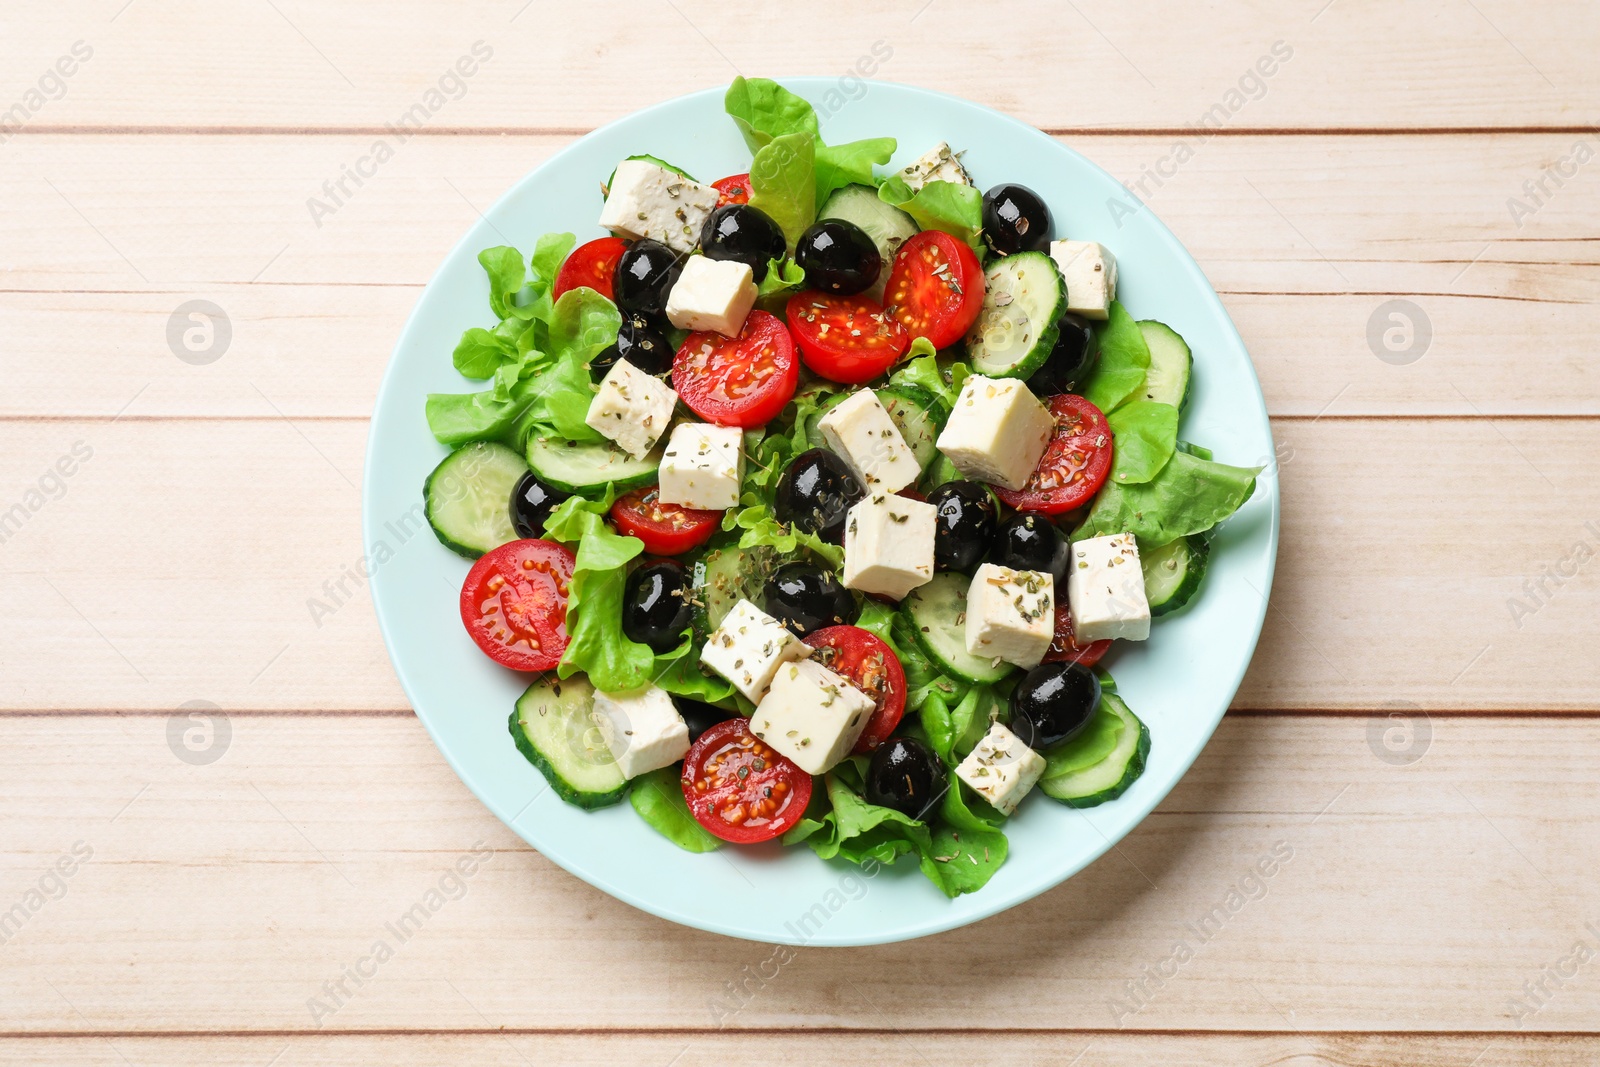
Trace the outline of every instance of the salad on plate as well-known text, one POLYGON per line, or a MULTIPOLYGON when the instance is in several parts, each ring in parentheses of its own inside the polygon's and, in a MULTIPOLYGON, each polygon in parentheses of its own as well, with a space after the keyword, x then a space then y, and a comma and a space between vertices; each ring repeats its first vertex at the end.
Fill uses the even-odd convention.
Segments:
MULTIPOLYGON (((1259 468, 1230 467, 1178 436, 1196 362, 1180 334, 1157 320, 1136 321, 1118 301, 1114 250, 1058 233, 1047 203, 1009 179, 982 192, 960 151, 942 143, 897 171, 892 137, 828 145, 810 104, 769 79, 736 79, 725 106, 753 153, 749 171, 704 184, 674 163, 641 153, 594 177, 603 195, 595 240, 555 232, 538 238, 530 258, 507 246, 481 252, 496 327, 467 329, 452 355, 455 369, 486 388, 427 397, 428 427, 449 453, 425 481, 424 508, 441 544, 473 561, 459 594, 465 631, 495 665, 531 676, 508 718, 511 741, 565 802, 589 810, 628 801, 643 820, 688 851, 775 841, 842 861, 892 863, 909 855, 947 896, 980 890, 1007 858, 1006 822, 1028 796, 1080 808, 1114 801, 1141 775, 1152 737, 1099 663, 1116 643, 1149 640, 1153 621, 1180 609, 1200 592, 1214 528, 1250 498, 1259 468)), ((586 225, 594 204, 571 205, 586 225)))

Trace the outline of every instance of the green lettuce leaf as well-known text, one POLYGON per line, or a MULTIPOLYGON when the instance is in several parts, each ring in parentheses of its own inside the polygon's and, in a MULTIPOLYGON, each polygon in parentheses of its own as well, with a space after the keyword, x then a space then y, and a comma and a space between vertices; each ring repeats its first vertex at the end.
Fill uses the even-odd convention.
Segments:
POLYGON ((1070 535, 1072 540, 1132 531, 1142 549, 1152 549, 1181 537, 1206 532, 1238 510, 1250 497, 1262 467, 1236 467, 1210 461, 1180 450, 1176 452, 1154 478, 1145 484, 1123 484, 1108 480, 1097 495, 1086 521, 1070 535))
POLYGON ((503 366, 518 361, 520 355, 514 341, 510 341, 495 333, 479 327, 466 330, 452 355, 453 366, 465 377, 475 379, 490 379, 503 366))
POLYGON ((889 385, 907 385, 919 388, 940 400, 948 410, 953 408, 965 378, 971 374, 970 365, 958 360, 941 360, 930 342, 924 337, 916 337, 908 351, 889 378, 889 385))
POLYGON ((819 210, 833 192, 851 184, 875 186, 874 165, 886 165, 898 147, 895 138, 871 138, 834 146, 818 143, 815 162, 817 206, 819 210))
POLYGON ((497 246, 481 251, 478 259, 488 275, 490 285, 489 300, 492 309, 501 320, 510 317, 513 298, 524 288, 527 276, 526 268, 522 255, 517 249, 507 246, 497 246))
POLYGON ((921 229, 940 230, 966 243, 976 251, 980 248, 979 236, 982 228, 982 193, 974 187, 957 183, 938 181, 927 182, 920 190, 913 192, 902 176, 897 174, 887 178, 879 188, 879 199, 910 214, 921 229))
POLYGON ((935 826, 929 852, 924 855, 921 862, 923 873, 951 898, 981 889, 1005 861, 1008 851, 1007 839, 998 827, 1003 818, 983 801, 976 802, 986 815, 974 811, 967 803, 962 784, 951 771, 948 789, 941 803, 938 822, 935 826))
POLYGON ((752 153, 757 153, 778 137, 799 133, 815 138, 819 132, 818 123, 812 104, 770 79, 760 78, 747 79, 741 76, 735 78, 725 95, 725 110, 734 120, 752 153))
POLYGON ((701 667, 699 660, 701 644, 696 638, 693 626, 685 629, 682 639, 675 649, 657 656, 652 668, 654 684, 672 694, 731 709, 740 708, 739 699, 731 683, 701 667))
POLYGON ((576 563, 569 590, 566 624, 569 642, 556 671, 563 679, 583 670, 597 689, 609 692, 632 692, 645 687, 654 680, 655 654, 648 646, 631 641, 622 634, 621 623, 627 563, 643 552, 643 541, 616 533, 604 520, 616 493, 609 489, 602 499, 592 501, 573 495, 556 508, 545 525, 546 538, 575 546, 576 563))
POLYGON ((804 288, 806 271, 790 259, 770 259, 767 273, 758 286, 758 301, 766 307, 781 308, 792 294, 804 288))
POLYGON ((653 771, 634 780, 629 795, 630 803, 645 822, 679 847, 694 853, 706 853, 721 847, 721 840, 702 827, 690 811, 682 791, 679 770, 674 766, 653 771))
POLYGON ((1112 301, 1107 320, 1099 329, 1099 361, 1081 393, 1107 415, 1142 390, 1150 362, 1148 345, 1136 323, 1120 303, 1112 301))
POLYGON ((805 133, 792 133, 776 137, 757 152, 751 165, 751 194, 749 204, 767 213, 781 228, 791 249, 815 218, 817 206, 815 198, 815 135, 805 133))
POLYGON ((1106 417, 1113 434, 1113 461, 1111 480, 1119 484, 1137 484, 1147 482, 1154 478, 1170 459, 1176 448, 1179 417, 1178 409, 1168 404, 1145 400, 1137 400, 1122 405, 1106 417))

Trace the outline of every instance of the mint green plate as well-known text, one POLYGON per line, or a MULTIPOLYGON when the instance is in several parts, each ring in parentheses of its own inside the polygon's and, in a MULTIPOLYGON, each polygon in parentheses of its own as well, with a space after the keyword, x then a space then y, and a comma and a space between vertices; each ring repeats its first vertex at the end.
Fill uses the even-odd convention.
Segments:
POLYGON ((1195 352, 1195 385, 1182 436, 1212 448, 1221 462, 1266 465, 1253 499, 1218 533, 1203 593, 1186 612, 1157 621, 1150 641, 1118 648, 1107 661, 1127 702, 1149 726, 1153 740, 1147 771, 1122 799, 1080 812, 1035 794, 1007 825, 1011 854, 987 888, 949 901, 907 860, 868 879, 849 863, 820 861, 808 848, 732 848, 701 856, 683 852, 648 828, 627 804, 589 813, 561 802, 512 744, 505 722, 527 679, 492 665, 466 636, 456 599, 469 564, 417 529, 423 479, 447 452, 428 433, 422 408, 426 394, 479 389, 454 373, 449 355, 464 328, 493 325, 477 252, 509 239, 528 253, 539 234, 569 229, 585 240, 598 236, 599 185, 621 159, 641 152, 660 156, 706 181, 748 170, 751 156, 722 108, 720 87, 660 104, 585 136, 518 182, 456 245, 425 289, 396 347, 377 400, 367 454, 363 506, 365 541, 378 565, 371 582, 378 617, 399 681, 445 758, 474 793, 529 844, 563 868, 625 902, 678 923, 759 941, 857 946, 909 939, 973 923, 1053 888, 1104 853, 1155 807, 1191 765, 1226 710, 1251 658, 1265 614, 1276 556, 1279 506, 1271 434, 1260 388, 1244 345, 1209 282, 1183 246, 1147 208, 1126 212, 1129 195, 1111 175, 1032 127, 977 104, 908 86, 871 82, 859 99, 845 101, 836 79, 804 78, 784 83, 818 105, 824 137, 832 143, 882 135, 899 138, 898 167, 944 140, 958 148, 979 187, 1021 181, 1042 195, 1056 219, 1057 236, 1100 241, 1119 259, 1119 297, 1136 318, 1157 318, 1181 332, 1195 352))

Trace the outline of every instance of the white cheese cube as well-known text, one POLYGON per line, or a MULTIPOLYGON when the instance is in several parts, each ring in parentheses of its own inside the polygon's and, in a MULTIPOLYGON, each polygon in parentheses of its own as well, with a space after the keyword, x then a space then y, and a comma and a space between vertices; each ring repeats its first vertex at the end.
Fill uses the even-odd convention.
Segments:
POLYGON ((846 528, 843 583, 846 587, 898 599, 932 579, 934 568, 935 529, 937 508, 931 504, 891 494, 873 493, 851 507, 846 528))
POLYGON ((1044 757, 1027 746, 1004 725, 996 722, 975 748, 957 767, 956 775, 1002 814, 1010 815, 1043 774, 1047 764, 1044 757))
POLYGON ((692 331, 711 330, 730 337, 739 335, 758 294, 750 265, 739 262, 709 259, 702 255, 688 257, 668 297, 666 312, 669 321, 677 328, 692 331))
POLYGON ((901 171, 900 175, 913 192, 919 191, 930 181, 944 181, 964 185, 972 185, 971 179, 960 162, 958 153, 953 152, 948 143, 941 142, 934 148, 901 171))
POLYGON ((1054 432, 1054 420, 1050 412, 1019 379, 991 379, 973 374, 966 378, 952 414, 937 439, 937 446, 965 476, 1015 490, 1023 489, 1039 463, 1054 432))
POLYGON ((810 774, 823 774, 843 760, 852 750, 875 709, 875 702, 831 670, 813 661, 808 660, 781 666, 773 680, 771 688, 750 719, 751 732, 810 774))
POLYGON ((742 430, 736 427, 726 427, 699 423, 681 423, 673 430, 660 465, 658 498, 661 502, 694 509, 724 510, 738 505, 743 467, 742 430))
POLYGON ((895 493, 913 483, 922 471, 913 453, 885 408, 871 389, 861 389, 829 410, 818 422, 818 427, 828 448, 842 457, 867 491, 895 493))
POLYGON ((1073 543, 1066 590, 1073 623, 1074 638, 1080 645, 1103 639, 1144 640, 1149 636, 1151 617, 1136 540, 1132 534, 1126 533, 1087 539, 1073 543))
POLYGON ((998 659, 1026 668, 1037 666, 1053 641, 1055 625, 1054 580, 1049 572, 1013 570, 992 564, 982 564, 969 585, 966 610, 965 639, 967 650, 975 656, 998 659))
POLYGON ((638 459, 648 455, 668 426, 677 400, 677 394, 662 381, 641 371, 625 360, 618 360, 603 379, 586 414, 585 423, 638 459))
POLYGON ((689 731, 667 692, 653 684, 639 693, 619 694, 595 691, 593 707, 593 718, 620 771, 628 779, 673 764, 684 757, 690 748, 689 731))
POLYGON ((1059 240, 1052 243, 1050 253, 1064 276, 1067 293, 1067 310, 1091 319, 1104 320, 1108 317, 1109 308, 1116 295, 1117 263, 1111 252, 1099 243, 1059 240))
POLYGON ((740 600, 708 639, 701 651, 700 662, 731 683, 753 703, 759 703, 780 667, 787 662, 802 659, 810 654, 810 648, 775 619, 746 600, 740 600))
POLYGON ((618 165, 599 220, 599 225, 627 239, 652 238, 685 255, 695 248, 710 212, 717 206, 719 195, 716 189, 699 183, 645 160, 625 160, 618 165))

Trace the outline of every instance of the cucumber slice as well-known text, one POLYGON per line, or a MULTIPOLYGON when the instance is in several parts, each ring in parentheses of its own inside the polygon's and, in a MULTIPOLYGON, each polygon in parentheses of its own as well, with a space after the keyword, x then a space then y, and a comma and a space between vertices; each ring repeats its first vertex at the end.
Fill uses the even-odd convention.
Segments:
POLYGON ((581 443, 546 437, 531 437, 527 446, 527 463, 540 478, 557 490, 580 495, 603 492, 608 483, 614 485, 618 493, 657 481, 662 450, 660 446, 644 459, 636 459, 609 442, 581 443))
POLYGON ((518 749, 543 774, 560 797, 568 802, 589 810, 620 802, 628 786, 592 717, 594 690, 590 683, 581 677, 560 682, 552 673, 533 683, 518 700, 509 720, 509 728, 518 749))
POLYGON ((918 232, 918 226, 909 214, 880 200, 876 190, 865 186, 852 184, 835 191, 823 205, 818 214, 819 219, 837 218, 853 223, 865 231, 878 247, 883 263, 878 279, 867 294, 880 304, 895 255, 906 240, 918 232))
POLYGON ((807 440, 811 447, 818 448, 827 448, 827 444, 819 428, 820 420, 831 408, 848 399, 851 393, 847 391, 841 391, 823 399, 818 409, 807 416, 805 429, 807 440))
POLYGON ((778 563, 775 551, 765 545, 746 549, 738 548, 736 542, 709 549, 693 566, 693 602, 698 626, 705 636, 715 631, 729 611, 743 598, 759 606, 764 602, 766 582, 774 572, 778 563))
POLYGON ((939 455, 936 442, 942 423, 946 417, 943 407, 931 394, 915 386, 903 385, 876 390, 876 396, 884 407, 914 455, 921 469, 925 471, 939 455))
POLYGON ((976 373, 991 377, 1028 377, 1048 359, 1059 335, 1059 323, 1067 308, 1066 287, 1059 269, 1051 257, 1041 252, 1022 252, 993 262, 985 271, 985 293, 982 311, 966 338, 967 352, 976 373))
POLYGON ((1210 545, 1199 535, 1191 535, 1140 554, 1146 595, 1153 618, 1174 612, 1186 605, 1198 591, 1206 570, 1210 545))
POLYGON ((521 456, 504 445, 476 441, 457 450, 444 459, 426 479, 423 491, 426 517, 441 543, 466 558, 473 559, 518 538, 510 517, 510 499, 517 482, 529 468, 521 456))
MULTIPOLYGON (((696 180, 684 170, 658 157, 648 154, 639 154, 626 157, 626 161, 647 161, 665 169, 676 173, 691 181, 696 180)), ((614 183, 616 170, 614 169, 604 185, 608 191, 614 183)))
POLYGON ((1039 787, 1047 796, 1073 807, 1082 808, 1092 807, 1117 798, 1143 773, 1150 746, 1149 730, 1117 695, 1102 691, 1100 713, 1110 713, 1123 720, 1124 728, 1116 746, 1106 757, 1089 767, 1040 780, 1039 787))
POLYGON ((1188 399, 1191 384, 1192 352, 1179 334, 1164 324, 1153 320, 1145 320, 1137 323, 1149 350, 1150 362, 1146 375, 1145 399, 1168 404, 1181 410, 1188 399))
POLYGON ((987 684, 999 681, 1015 669, 1011 664, 974 656, 966 650, 965 617, 970 576, 947 572, 936 574, 932 580, 910 592, 901 604, 900 611, 912 625, 917 645, 940 671, 970 683, 987 684))

